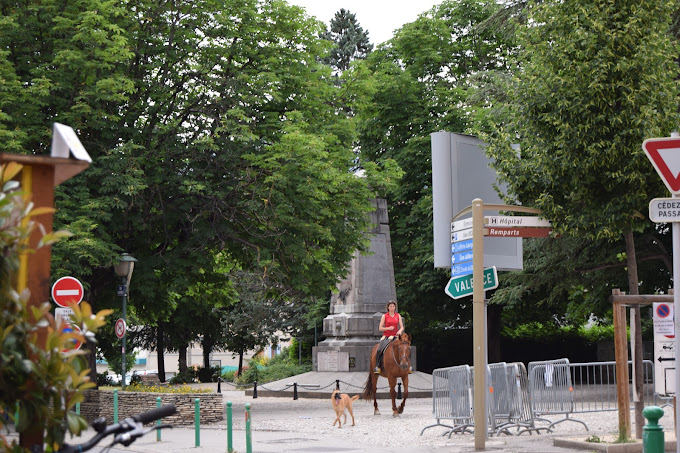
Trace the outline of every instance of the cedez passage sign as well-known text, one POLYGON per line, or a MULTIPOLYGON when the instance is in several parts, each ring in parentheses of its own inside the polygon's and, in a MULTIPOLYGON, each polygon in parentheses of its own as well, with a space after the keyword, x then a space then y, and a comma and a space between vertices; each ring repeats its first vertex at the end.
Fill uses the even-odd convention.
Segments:
POLYGON ((655 198, 650 201, 649 208, 649 214, 650 220, 657 223, 674 222, 680 222, 680 198, 655 198))

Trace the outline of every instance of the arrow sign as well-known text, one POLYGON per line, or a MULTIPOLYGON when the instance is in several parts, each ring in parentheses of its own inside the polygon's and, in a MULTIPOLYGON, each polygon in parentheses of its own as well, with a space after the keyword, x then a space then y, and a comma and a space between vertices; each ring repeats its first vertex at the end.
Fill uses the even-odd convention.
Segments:
MULTIPOLYGON (((471 274, 458 277, 451 278, 445 289, 445 293, 454 299, 461 298, 473 294, 473 279, 471 274)), ((484 269, 483 278, 483 282, 484 290, 490 290, 498 287, 498 279, 496 267, 492 265, 492 267, 484 269)))
POLYGON ((669 191, 674 194, 680 193, 680 138, 675 137, 657 138, 648 139, 643 142, 642 147, 652 164, 662 179, 669 191))
POLYGON ((659 357, 658 360, 659 362, 668 361, 675 361, 675 358, 663 357, 659 357))

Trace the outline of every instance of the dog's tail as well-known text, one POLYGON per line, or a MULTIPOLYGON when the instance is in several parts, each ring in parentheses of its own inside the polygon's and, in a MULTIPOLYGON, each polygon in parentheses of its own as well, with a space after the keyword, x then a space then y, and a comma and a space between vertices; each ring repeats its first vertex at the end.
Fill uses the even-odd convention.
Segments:
POLYGON ((359 399, 360 397, 360 395, 356 395, 351 397, 351 401, 355 401, 359 399))

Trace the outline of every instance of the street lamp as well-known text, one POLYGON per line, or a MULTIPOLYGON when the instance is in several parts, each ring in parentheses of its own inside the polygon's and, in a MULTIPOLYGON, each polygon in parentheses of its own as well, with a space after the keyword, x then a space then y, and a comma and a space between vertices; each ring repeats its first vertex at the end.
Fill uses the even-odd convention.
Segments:
MULTIPOLYGON (((118 295, 122 295, 122 318, 125 325, 126 322, 126 307, 128 291, 128 288, 134 268, 134 264, 138 260, 127 253, 123 253, 118 263, 114 265, 114 269, 117 276, 121 278, 121 284, 118 288, 118 295)), ((126 362, 125 353, 126 339, 125 335, 126 333, 124 330, 122 337, 122 371, 121 376, 122 388, 125 388, 125 380, 126 362)))

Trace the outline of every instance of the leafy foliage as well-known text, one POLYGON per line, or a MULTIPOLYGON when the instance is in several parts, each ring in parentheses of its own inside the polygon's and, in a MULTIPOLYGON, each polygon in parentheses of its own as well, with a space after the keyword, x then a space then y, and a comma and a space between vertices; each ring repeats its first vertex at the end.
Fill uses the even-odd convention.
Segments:
MULTIPOLYGON (((66 329, 62 321, 55 321, 49 312, 51 307, 48 302, 38 305, 30 304, 28 289, 18 293, 12 285, 18 268, 18 254, 31 252, 26 247, 31 232, 39 226, 31 220, 33 216, 45 212, 45 208, 33 209, 32 203, 24 204, 23 193, 17 190, 19 184, 11 179, 22 169, 18 164, 6 164, 0 169, 2 188, 0 195, 0 247, 5 251, 0 262, 0 311, 3 315, 0 319, 0 386, 3 390, 0 396, 0 407, 8 409, 16 408, 20 418, 14 421, 16 429, 22 437, 30 433, 38 433, 36 439, 45 440, 46 445, 55 450, 64 442, 66 432, 78 435, 87 425, 86 421, 73 411, 76 404, 84 400, 84 390, 96 386, 89 378, 81 356, 86 352, 73 349, 74 342, 84 343, 86 338, 92 341, 96 332, 104 323, 104 317, 111 311, 103 310, 95 314, 87 302, 73 308, 73 321, 81 330, 66 329)), ((0 436, 0 447, 4 451, 17 451, 16 442, 0 436)), ((41 243, 48 244, 58 240, 63 234, 50 233, 42 238, 41 243)), ((5 418, 0 416, 0 429, 5 422, 5 418)))

